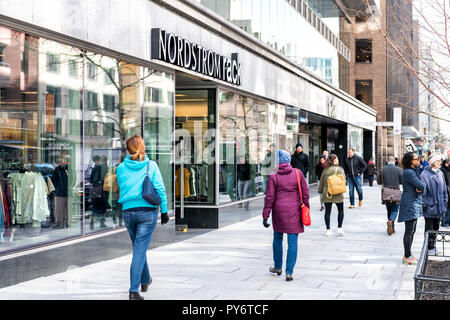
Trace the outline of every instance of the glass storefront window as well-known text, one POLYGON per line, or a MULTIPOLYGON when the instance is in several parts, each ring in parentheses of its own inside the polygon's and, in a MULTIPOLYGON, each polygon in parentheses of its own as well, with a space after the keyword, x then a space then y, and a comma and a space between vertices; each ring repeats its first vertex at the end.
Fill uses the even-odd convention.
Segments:
POLYGON ((184 196, 184 204, 194 204, 198 203, 207 204, 215 204, 215 111, 216 105, 215 100, 216 90, 214 89, 204 90, 177 90, 176 95, 175 123, 176 127, 176 158, 179 159, 175 169, 176 180, 175 185, 175 195, 177 200, 184 196), (183 182, 183 188, 180 186, 183 182), (183 195, 181 193, 182 188, 183 189, 183 195))
POLYGON ((219 91, 219 174, 219 203, 221 204, 236 200, 236 119, 236 96, 234 93, 225 91, 219 91))
POLYGON ((0 26, 1 65, 0 69, 0 253, 7 252, 103 230, 124 226, 118 202, 119 193, 115 172, 117 166, 127 155, 125 140, 136 133, 142 135, 146 141, 149 157, 159 163, 169 200, 169 209, 173 210, 172 188, 173 178, 173 135, 174 81, 173 76, 158 72, 117 59, 90 52, 6 28, 0 26), (150 101, 144 100, 145 86, 155 89, 150 101))
POLYGON ((29 35, 0 26, 0 42, 2 46, 2 64, 0 68, 0 175, 0 252, 15 250, 32 245, 81 235, 82 207, 82 191, 77 185, 82 180, 81 153, 81 110, 71 110, 68 96, 69 88, 78 91, 82 88, 82 81, 72 79, 69 75, 70 70, 68 61, 79 55, 79 50, 55 42, 29 35))
POLYGON ((145 95, 143 102, 144 139, 146 143, 146 150, 151 160, 155 161, 158 163, 165 185, 169 211, 173 206, 173 140, 174 130, 173 126, 175 85, 173 75, 170 75, 145 69, 143 74, 150 75, 143 80, 144 92, 151 92, 150 96, 145 95))

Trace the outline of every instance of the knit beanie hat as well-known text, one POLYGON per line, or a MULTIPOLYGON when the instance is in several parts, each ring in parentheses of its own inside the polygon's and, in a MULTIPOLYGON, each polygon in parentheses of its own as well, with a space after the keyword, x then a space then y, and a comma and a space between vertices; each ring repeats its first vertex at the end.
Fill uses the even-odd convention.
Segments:
POLYGON ((296 146, 296 150, 300 145, 300 147, 304 148, 303 147, 302 143, 297 143, 296 146))
POLYGON ((442 156, 440 154, 436 154, 432 156, 428 161, 429 165, 432 166, 433 166, 433 163, 437 161, 442 159, 442 156))
POLYGON ((279 164, 284 163, 290 163, 291 159, 291 158, 290 154, 286 151, 282 150, 278 150, 278 162, 279 164))

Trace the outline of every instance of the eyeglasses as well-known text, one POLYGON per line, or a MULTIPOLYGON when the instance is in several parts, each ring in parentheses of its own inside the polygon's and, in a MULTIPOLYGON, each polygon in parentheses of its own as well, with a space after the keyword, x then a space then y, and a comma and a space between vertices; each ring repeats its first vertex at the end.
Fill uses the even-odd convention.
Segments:
POLYGON ((413 158, 412 160, 414 161, 415 160, 419 160, 419 158, 413 158))

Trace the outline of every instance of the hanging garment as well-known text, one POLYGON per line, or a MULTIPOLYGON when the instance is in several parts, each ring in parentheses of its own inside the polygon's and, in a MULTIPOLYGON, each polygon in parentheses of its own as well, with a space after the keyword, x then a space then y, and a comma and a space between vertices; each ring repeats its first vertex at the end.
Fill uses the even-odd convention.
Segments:
MULTIPOLYGON (((187 198, 191 195, 189 185, 190 173, 188 172, 190 171, 185 168, 184 169, 184 197, 187 198)), ((176 172, 176 176, 177 178, 175 188, 176 197, 180 197, 180 193, 181 189, 180 185, 181 173, 181 168, 178 168, 176 172)))
POLYGON ((207 196, 208 194, 208 190, 207 192, 208 186, 208 166, 204 164, 200 166, 199 173, 199 192, 201 196, 207 196))

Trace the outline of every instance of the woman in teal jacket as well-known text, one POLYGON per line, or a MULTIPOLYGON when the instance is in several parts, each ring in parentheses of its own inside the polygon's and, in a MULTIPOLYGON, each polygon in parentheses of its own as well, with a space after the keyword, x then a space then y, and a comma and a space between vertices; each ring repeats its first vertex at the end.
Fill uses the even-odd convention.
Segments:
POLYGON ((169 219, 167 211, 167 200, 164 183, 159 169, 156 163, 150 160, 145 154, 145 144, 143 139, 138 134, 126 140, 127 149, 130 154, 117 168, 116 172, 120 195, 118 202, 122 204, 123 218, 133 244, 133 255, 130 270, 130 279, 129 300, 141 300, 145 299, 138 293, 139 285, 141 285, 141 291, 145 292, 152 281, 149 270, 146 257, 146 253, 151 240, 152 233, 156 226, 158 215, 157 207, 146 201, 142 196, 143 183, 148 169, 148 173, 155 189, 162 201, 160 205, 161 213, 161 224, 167 223, 169 219))
POLYGON ((403 190, 400 203, 398 222, 405 222, 405 231, 403 239, 405 254, 401 263, 410 265, 417 264, 417 259, 411 255, 411 248, 414 235, 416 230, 417 220, 422 214, 422 194, 425 188, 425 184, 421 181, 418 168, 419 166, 419 157, 413 152, 407 152, 402 159, 402 164, 404 169, 402 177, 403 190))

